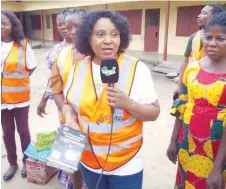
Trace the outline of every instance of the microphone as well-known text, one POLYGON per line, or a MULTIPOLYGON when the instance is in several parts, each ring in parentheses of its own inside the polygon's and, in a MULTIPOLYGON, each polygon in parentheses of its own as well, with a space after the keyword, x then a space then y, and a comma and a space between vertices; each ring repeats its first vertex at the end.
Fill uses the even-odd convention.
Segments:
POLYGON ((110 87, 114 87, 114 83, 117 83, 119 78, 119 68, 118 63, 116 59, 106 59, 101 62, 101 64, 100 71, 102 83, 108 83, 109 88, 110 87))

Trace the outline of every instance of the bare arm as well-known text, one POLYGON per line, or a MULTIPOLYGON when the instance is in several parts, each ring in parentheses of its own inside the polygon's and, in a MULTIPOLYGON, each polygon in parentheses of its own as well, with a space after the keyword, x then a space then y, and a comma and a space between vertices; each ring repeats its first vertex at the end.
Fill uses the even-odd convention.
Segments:
POLYGON ((189 39, 187 45, 184 55, 184 59, 183 63, 180 68, 179 73, 179 77, 178 86, 175 92, 176 93, 180 93, 180 90, 181 84, 183 81, 183 77, 184 73, 189 61, 189 56, 191 55, 192 49, 192 44, 193 34, 189 39))
POLYGON ((171 142, 177 142, 178 140, 179 135, 182 125, 182 121, 177 118, 176 117, 174 127, 171 138, 171 142))
POLYGON ((62 110, 64 103, 64 98, 63 93, 58 93, 60 94, 54 94, 53 97, 56 104, 60 112, 62 112, 62 110))
POLYGON ((114 87, 108 87, 107 92, 108 90, 107 94, 109 103, 108 103, 111 107, 116 108, 122 109, 128 112, 133 116, 138 119, 144 121, 154 121, 158 118, 160 111, 160 109, 159 104, 157 100, 153 103, 151 104, 142 104, 135 101, 128 97, 129 96, 122 91, 114 87))
MULTIPOLYGON (((46 97, 46 91, 45 91, 42 96, 41 100, 37 108, 37 114, 41 117, 43 118, 43 114, 47 114, 45 108, 46 108, 47 100, 48 102, 48 97, 46 97)), ((48 84, 47 85, 48 87, 48 84)))
POLYGON ((184 61, 180 68, 179 73, 179 77, 178 88, 179 90, 183 81, 183 77, 184 73, 189 61, 189 58, 186 57, 185 56, 184 61))
POLYGON ((182 122, 177 118, 176 118, 173 131, 172 134, 170 144, 167 151, 167 155, 169 159, 172 163, 176 164, 177 160, 177 156, 178 152, 177 144, 179 136, 180 131, 182 126, 182 122))
POLYGON ((62 109, 62 113, 65 119, 65 125, 66 125, 70 127, 75 129, 80 130, 79 128, 78 121, 78 115, 77 113, 70 104, 66 103, 64 105, 63 103, 62 109))
POLYGON ((220 146, 218 150, 217 156, 214 162, 214 166, 212 171, 207 180, 207 189, 223 189, 224 184, 224 180, 222 174, 223 169, 226 162, 226 127, 224 130, 223 136, 221 140, 220 146))
POLYGON ((214 169, 220 171, 221 173, 226 162, 226 127, 224 130, 223 136, 221 140, 220 146, 218 150, 217 156, 214 163, 214 169))
POLYGON ((145 121, 155 121, 158 117, 160 113, 160 109, 159 102, 157 100, 153 103, 149 105, 145 104, 141 104, 130 99, 130 104, 127 106, 126 111, 130 112, 132 116, 140 120, 145 121))

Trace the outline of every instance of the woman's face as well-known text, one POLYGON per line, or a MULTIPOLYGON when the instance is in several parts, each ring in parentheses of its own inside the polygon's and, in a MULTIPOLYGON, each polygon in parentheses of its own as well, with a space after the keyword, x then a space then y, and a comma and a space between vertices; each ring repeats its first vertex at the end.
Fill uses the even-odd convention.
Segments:
POLYGON ((213 27, 212 27, 205 33, 204 44, 205 51, 207 55, 210 59, 217 60, 217 61, 223 59, 221 58, 226 58, 226 28, 224 28, 219 26, 215 26, 213 27))
POLYGON ((65 16, 63 15, 58 15, 57 18, 56 23, 57 21, 57 25, 58 31, 60 34, 64 39, 68 37, 68 31, 65 24, 65 16))
POLYGON ((205 27, 209 21, 212 17, 212 7, 208 6, 205 6, 201 11, 201 12, 198 16, 197 23, 199 27, 205 27))
POLYGON ((74 42, 76 41, 76 33, 77 29, 80 24, 80 17, 78 15, 74 14, 70 15, 67 15, 65 19, 67 29, 68 29, 70 39, 74 42))
POLYGON ((4 15, 5 14, 1 14, 1 37, 3 40, 7 38, 11 38, 12 34, 12 24, 9 18, 4 15))
POLYGON ((106 59, 116 59, 120 44, 120 33, 119 31, 111 21, 109 18, 100 18, 96 23, 94 26, 93 31, 90 38, 90 45, 92 49, 95 54, 95 57, 101 60, 106 59))

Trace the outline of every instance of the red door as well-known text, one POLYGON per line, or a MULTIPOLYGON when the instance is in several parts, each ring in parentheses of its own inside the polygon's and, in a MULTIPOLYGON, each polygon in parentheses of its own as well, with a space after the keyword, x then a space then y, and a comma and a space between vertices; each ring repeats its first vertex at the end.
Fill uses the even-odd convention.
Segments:
POLYGON ((56 20, 56 16, 57 18, 56 14, 53 14, 52 17, 53 31, 53 37, 55 41, 62 41, 63 39, 59 33, 58 30, 56 20))
POLYGON ((158 48, 159 36, 159 26, 152 26, 150 25, 145 28, 145 45, 144 50, 147 51, 154 52, 158 52, 158 48))
POLYGON ((160 9, 148 9, 150 10, 146 10, 145 17, 146 17, 145 32, 144 50, 147 51, 154 52, 158 52, 159 38, 159 27, 160 13, 160 9))

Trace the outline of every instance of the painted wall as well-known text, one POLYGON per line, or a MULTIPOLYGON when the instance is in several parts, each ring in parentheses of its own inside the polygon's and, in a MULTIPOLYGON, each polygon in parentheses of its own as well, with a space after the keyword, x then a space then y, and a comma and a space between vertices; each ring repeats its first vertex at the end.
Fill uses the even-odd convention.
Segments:
MULTIPOLYGON (((31 16, 34 15, 39 15, 40 13, 39 11, 35 11, 33 12, 27 12, 23 13, 24 19, 25 17, 25 22, 27 23, 23 24, 26 26, 26 33, 27 33, 29 38, 36 39, 41 39, 42 35, 42 31, 40 30, 36 30, 32 29, 31 20, 31 16)), ((44 39, 47 40, 53 40, 53 34, 52 23, 52 19, 50 19, 50 27, 51 25, 50 29, 47 29, 46 18, 46 14, 49 14, 44 12, 43 11, 43 16, 44 32, 44 39)), ((52 15, 49 16, 52 17, 52 15)))
POLYGON ((108 8, 116 11, 129 10, 143 9, 142 10, 142 16, 141 31, 141 35, 133 35, 132 37, 132 41, 129 47, 130 50, 137 50, 142 51, 144 48, 144 44, 145 26, 145 10, 148 9, 155 9, 159 8, 160 10, 160 21, 159 46, 159 50, 164 47, 162 45, 164 42, 163 38, 164 34, 164 29, 165 25, 164 23, 165 7, 165 3, 163 2, 154 2, 148 1, 150 2, 138 2, 124 3, 120 3, 112 4, 108 5, 108 8))
MULTIPOLYGON (((130 0, 106 0, 104 1, 69 1, 62 1, 56 4, 56 3, 50 1, 46 2, 24 2, 20 3, 12 2, 2 2, 2 9, 5 10, 17 11, 24 10, 40 10, 43 6, 45 10, 43 11, 44 15, 44 28, 45 40, 53 40, 52 19, 51 22, 51 28, 49 29, 46 28, 46 14, 55 14, 64 8, 73 7, 82 7, 88 11, 107 8, 113 10, 117 11, 128 10, 133 10, 142 9, 142 13, 141 34, 132 36, 132 41, 130 45, 129 49, 143 51, 144 47, 145 21, 145 9, 153 9, 160 8, 160 20, 159 43, 159 47, 158 51, 163 54, 164 50, 164 44, 165 22, 165 18, 166 6, 165 1, 141 1, 137 2, 137 0, 132 1, 128 2, 130 0), (102 2, 108 3, 107 5, 102 2), (91 4, 97 4, 92 6, 91 4), (45 3, 45 6, 42 4, 45 3)), ((225 4, 225 1, 171 1, 170 13, 170 17, 168 37, 168 54, 183 55, 188 41, 188 37, 177 37, 176 34, 177 12, 177 8, 183 6, 191 6, 211 4, 225 4)), ((35 14, 39 14, 39 11, 31 11, 29 12, 24 12, 26 23, 26 29, 30 35, 29 37, 37 39, 41 38, 41 30, 32 30, 31 25, 30 15, 35 14)))
MULTIPOLYGON (((180 2, 174 1, 176 2, 171 2, 169 23, 168 42, 168 52, 169 54, 182 55, 184 54, 187 44, 188 38, 190 37, 180 37, 176 36, 176 32, 177 16, 177 9, 178 7, 189 6, 194 6, 212 4, 225 4, 225 2, 221 1, 217 1, 195 2, 195 1, 191 3, 192 2, 184 1, 178 1, 180 2)), ((160 51, 161 53, 164 51, 160 51)), ((162 50, 161 48, 160 50, 162 50)))
MULTIPOLYGON (((53 40, 53 33, 52 18, 52 14, 56 14, 60 12, 60 11, 64 9, 53 9, 49 10, 45 10, 43 11, 44 29, 44 39, 47 40, 53 40), (47 29, 46 20, 46 15, 49 14, 50 16, 50 29, 47 29)), ((27 33, 29 34, 28 37, 30 38, 37 39, 41 39, 42 33, 41 35, 41 30, 36 30, 32 29, 31 24, 31 15, 35 15, 40 14, 40 11, 34 11, 30 12, 26 12, 23 14, 25 18, 26 23, 25 24, 27 33)), ((87 7, 80 7, 83 8, 87 11, 91 11, 101 9, 105 9, 106 7, 105 3, 104 5, 99 5, 87 7)))

